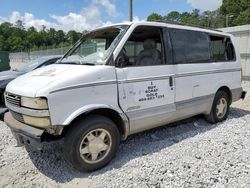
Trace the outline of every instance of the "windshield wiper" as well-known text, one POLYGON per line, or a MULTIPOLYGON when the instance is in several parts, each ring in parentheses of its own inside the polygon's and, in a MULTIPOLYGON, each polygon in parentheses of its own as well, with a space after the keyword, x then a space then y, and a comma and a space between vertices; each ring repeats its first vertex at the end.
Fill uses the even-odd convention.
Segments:
POLYGON ((81 65, 87 65, 94 66, 96 64, 84 62, 80 62, 81 65))
POLYGON ((66 64, 79 65, 88 65, 93 66, 96 64, 84 62, 60 62, 57 64, 66 64))
POLYGON ((79 62, 60 62, 57 64, 68 64, 81 65, 81 63, 79 62))

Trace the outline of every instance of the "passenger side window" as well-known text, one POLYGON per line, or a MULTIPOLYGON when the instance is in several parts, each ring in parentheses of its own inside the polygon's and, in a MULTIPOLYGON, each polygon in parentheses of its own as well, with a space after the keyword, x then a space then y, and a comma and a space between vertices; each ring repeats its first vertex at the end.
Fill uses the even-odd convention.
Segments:
POLYGON ((145 66, 160 65, 164 63, 163 58, 164 60, 163 53, 163 44, 161 36, 161 29, 159 28, 147 26, 140 26, 135 29, 126 43, 121 53, 120 54, 120 60, 118 57, 118 61, 124 61, 121 63, 122 62, 117 62, 118 66, 145 66))
POLYGON ((234 49, 233 44, 232 44, 230 39, 223 36, 210 36, 211 46, 213 61, 217 62, 222 61, 231 61, 235 60, 235 53, 234 49))
POLYGON ((203 63, 210 62, 211 56, 210 49, 209 38, 207 34, 202 32, 185 30, 179 29, 171 29, 170 34, 172 43, 173 51, 174 62, 177 64, 192 63, 203 63))

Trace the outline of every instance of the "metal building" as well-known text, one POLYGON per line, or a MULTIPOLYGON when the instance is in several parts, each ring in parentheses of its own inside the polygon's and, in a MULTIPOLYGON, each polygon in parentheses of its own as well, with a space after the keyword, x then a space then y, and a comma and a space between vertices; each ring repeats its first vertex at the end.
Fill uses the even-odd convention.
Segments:
POLYGON ((250 25, 242 25, 244 26, 240 26, 224 28, 220 29, 221 30, 228 33, 232 34, 235 36, 239 46, 241 55, 241 60, 243 71, 244 80, 245 79, 250 80, 250 25))

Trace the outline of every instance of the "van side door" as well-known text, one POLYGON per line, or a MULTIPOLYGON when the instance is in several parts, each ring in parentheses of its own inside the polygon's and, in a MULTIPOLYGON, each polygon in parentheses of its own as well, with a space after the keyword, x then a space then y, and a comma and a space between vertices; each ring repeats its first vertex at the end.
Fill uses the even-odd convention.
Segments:
POLYGON ((193 30, 178 29, 172 28, 170 31, 171 40, 173 51, 173 55, 174 63, 176 66, 176 105, 178 111, 182 110, 183 116, 188 116, 208 112, 213 100, 214 88, 218 78, 214 74, 214 77, 211 71, 217 68, 215 64, 214 66, 211 61, 211 56, 209 35, 207 33, 193 30))
POLYGON ((137 26, 134 30, 125 45, 119 56, 117 61, 120 61, 119 57, 123 57, 122 63, 116 62, 119 65, 124 64, 121 66, 116 67, 119 93, 119 102, 120 106, 130 120, 130 132, 131 134, 165 124, 167 120, 167 114, 176 111, 175 102, 175 91, 174 70, 174 66, 169 60, 172 58, 167 57, 166 49, 168 48, 166 41, 167 37, 161 28, 148 26, 137 26))

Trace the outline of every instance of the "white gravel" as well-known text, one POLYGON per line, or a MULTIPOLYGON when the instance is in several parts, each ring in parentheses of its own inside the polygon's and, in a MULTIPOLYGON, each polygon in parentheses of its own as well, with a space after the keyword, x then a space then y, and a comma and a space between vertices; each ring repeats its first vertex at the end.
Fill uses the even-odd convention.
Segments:
POLYGON ((245 82, 244 86, 249 92, 245 101, 240 101, 233 104, 227 121, 212 126, 207 123, 200 117, 196 117, 180 122, 132 136, 126 141, 122 143, 115 159, 105 168, 93 173, 79 173, 70 168, 65 162, 62 157, 62 142, 55 142, 46 144, 45 149, 42 153, 37 151, 32 151, 28 152, 23 148, 14 147, 16 143, 10 131, 4 123, 0 123, 0 187, 106 187, 210 187, 250 187, 250 82, 245 82))

